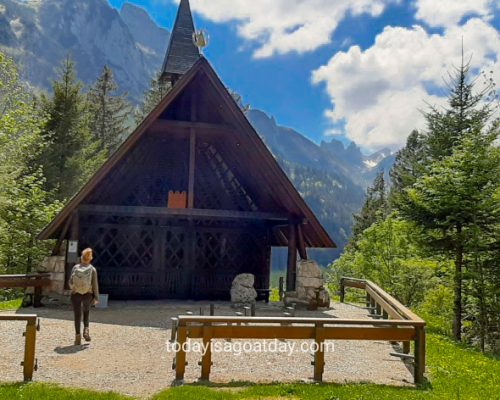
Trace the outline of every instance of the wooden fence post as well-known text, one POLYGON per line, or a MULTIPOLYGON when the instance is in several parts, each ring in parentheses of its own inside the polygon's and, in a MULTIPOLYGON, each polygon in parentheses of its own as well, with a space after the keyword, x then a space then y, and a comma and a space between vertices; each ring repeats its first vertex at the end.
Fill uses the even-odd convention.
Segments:
POLYGON ((210 325, 203 325, 203 343, 204 349, 206 349, 205 353, 202 357, 201 368, 201 380, 209 380, 209 377, 211 369, 212 362, 211 361, 211 350, 212 328, 210 325))
POLYGON ((25 381, 32 381, 33 372, 35 367, 35 352, 37 323, 35 319, 28 321, 26 327, 26 332, 24 333, 25 339, 25 348, 23 366, 23 373, 25 381))
POLYGON ((426 353, 425 344, 425 327, 421 326, 415 327, 415 338, 414 361, 414 380, 416 384, 420 384, 424 382, 425 364, 425 351, 426 353))
POLYGON ((315 329, 315 343, 317 347, 314 357, 314 380, 321 383, 324 370, 324 350, 323 346, 324 342, 324 330, 323 325, 321 322, 320 324, 316 324, 315 329))
POLYGON ((176 356, 176 380, 183 380, 185 371, 186 361, 186 354, 184 346, 186 342, 187 338, 187 326, 178 326, 177 339, 179 346, 176 356))
POLYGON ((343 303, 344 303, 345 293, 345 285, 344 278, 341 278, 340 281, 340 302, 343 303))

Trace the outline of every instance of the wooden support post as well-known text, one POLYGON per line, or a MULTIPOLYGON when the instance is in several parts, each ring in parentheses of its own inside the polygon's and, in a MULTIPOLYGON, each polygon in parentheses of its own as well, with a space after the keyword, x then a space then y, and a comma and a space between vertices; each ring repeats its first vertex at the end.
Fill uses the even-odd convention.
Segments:
POLYGON ((403 343, 402 341, 403 353, 405 354, 409 354, 410 352, 411 343, 408 341, 404 341, 403 343))
POLYGON ((194 184, 195 176, 195 169, 196 147, 196 136, 194 128, 191 128, 190 131, 189 154, 189 166, 188 189, 188 202, 187 206, 190 210, 194 208, 194 192, 195 182, 194 184))
POLYGON ((202 356, 201 369, 201 380, 209 380, 209 377, 212 363, 211 358, 211 350, 212 328, 210 325, 203 325, 203 345, 206 350, 205 354, 202 356))
POLYGON ((296 226, 290 221, 288 232, 288 254, 287 273, 286 277, 287 281, 287 292, 294 291, 296 284, 296 271, 297 257, 296 234, 296 226))
POLYGON ((420 384, 424 382, 425 364, 425 354, 426 350, 425 347, 426 343, 425 332, 425 328, 421 326, 415 328, 415 343, 414 356, 415 360, 414 365, 414 381, 416 384, 420 384))
POLYGON ((75 210, 72 215, 71 220, 71 226, 69 239, 66 252, 65 277, 65 282, 64 289, 66 290, 70 289, 69 286, 69 281, 72 268, 78 261, 78 249, 76 249, 76 254, 68 254, 69 246, 69 241, 78 241, 79 235, 79 215, 78 210, 75 210))
POLYGON ((377 315, 381 315, 382 313, 382 309, 380 305, 380 304, 377 303, 376 306, 376 313, 377 315))
POLYGON ((302 226, 301 224, 297 224, 296 226, 297 230, 297 240, 299 255, 302 260, 306 260, 308 259, 306 246, 303 234, 302 226))
POLYGON ((186 353, 184 348, 187 338, 187 330, 186 326, 178 326, 177 339, 179 346, 176 356, 176 363, 175 361, 176 369, 176 380, 183 380, 185 371, 186 361, 186 353))
POLYGON ((279 300, 282 301, 283 301, 285 289, 284 291, 284 279, 283 277, 279 277, 279 300))
POLYGON ((27 322, 26 331, 24 334, 25 338, 25 349, 23 365, 23 373, 25 381, 31 381, 33 376, 33 372, 35 368, 35 356, 36 336, 36 332, 37 328, 35 320, 27 322))
POLYGON ((376 303, 374 299, 372 298, 371 297, 370 304, 370 314, 372 314, 372 316, 375 312, 376 307, 376 303))
POLYGON ((388 313, 384 310, 383 309, 382 315, 383 319, 388 319, 388 313))
POLYGON ((344 278, 341 278, 340 281, 340 302, 343 303, 344 303, 345 293, 345 285, 344 278))
POLYGON ((314 380, 317 382, 321 382, 322 380, 324 369, 324 350, 323 346, 325 334, 324 336, 324 329, 322 324, 316 324, 315 329, 315 343, 317 347, 316 351, 314 355, 314 380))
POLYGON ((371 307, 371 298, 370 294, 367 293, 366 296, 366 305, 367 309, 369 307, 371 307))
POLYGON ((54 247, 51 256, 56 256, 60 254, 61 247, 70 225, 71 225, 72 218, 68 217, 66 222, 57 241, 55 246, 54 247))

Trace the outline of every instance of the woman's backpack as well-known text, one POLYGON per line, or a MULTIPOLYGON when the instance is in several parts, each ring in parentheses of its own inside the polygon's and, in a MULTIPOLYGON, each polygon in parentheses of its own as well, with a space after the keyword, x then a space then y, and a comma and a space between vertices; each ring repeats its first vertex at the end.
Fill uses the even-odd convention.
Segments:
POLYGON ((92 291, 92 269, 94 269, 90 266, 83 267, 80 265, 76 265, 73 270, 70 281, 71 283, 71 287, 73 292, 81 294, 85 294, 92 291))

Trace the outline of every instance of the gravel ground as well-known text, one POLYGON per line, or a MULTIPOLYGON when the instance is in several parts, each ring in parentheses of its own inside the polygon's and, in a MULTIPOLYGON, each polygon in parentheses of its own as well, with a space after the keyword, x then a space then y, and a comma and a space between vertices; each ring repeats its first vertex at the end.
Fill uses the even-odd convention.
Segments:
MULTIPOLYGON (((16 313, 37 313, 41 319, 41 330, 38 334, 36 355, 39 368, 34 374, 34 381, 52 382, 71 387, 79 387, 105 391, 109 390, 144 398, 172 385, 175 377, 171 367, 174 353, 168 349, 167 342, 170 337, 170 318, 191 311, 196 314, 202 306, 208 313, 208 302, 147 301, 121 302, 110 302, 108 309, 91 309, 91 343, 80 346, 73 346, 73 329, 72 312, 69 306, 53 305, 42 308, 20 310, 16 313)), ((284 342, 260 341, 260 346, 295 346, 294 352, 241 353, 212 353, 213 365, 210 378, 212 382, 224 383, 234 381, 267 382, 312 382, 313 367, 311 354, 301 351, 304 341, 288 341, 284 342)), ((368 382, 400 386, 413 384, 410 366, 389 354, 394 348, 390 343, 379 341, 334 341, 334 350, 325 354, 324 382, 368 382)), ((19 363, 22 359, 24 343, 22 335, 25 327, 25 322, 1 321, 0 326, 0 382, 22 381, 22 368, 19 363)), ((334 304, 330 311, 297 311, 296 316, 344 318, 368 318, 366 311, 361 308, 345 304, 334 304)), ((185 382, 196 382, 200 374, 200 353, 188 353, 185 382)), ((258 303, 257 316, 282 316, 282 308, 276 304, 269 305, 258 303)), ((227 303, 216 303, 216 315, 235 315, 227 303)), ((233 346, 234 351, 242 350, 240 340, 231 342, 219 341, 219 346, 233 346)))

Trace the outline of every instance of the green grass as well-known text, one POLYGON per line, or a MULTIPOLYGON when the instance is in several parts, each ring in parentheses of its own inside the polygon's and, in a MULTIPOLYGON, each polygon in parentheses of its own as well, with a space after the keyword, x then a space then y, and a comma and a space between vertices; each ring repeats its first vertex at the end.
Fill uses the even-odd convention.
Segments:
MULTIPOLYGON (((333 384, 289 384, 257 385, 236 382, 229 385, 187 385, 168 389, 154 396, 153 400, 203 400, 207 399, 230 400, 265 400, 299 399, 322 400, 395 400, 399 399, 422 400, 444 399, 449 400, 500 400, 500 359, 493 357, 489 357, 469 348, 455 344, 450 339, 434 334, 429 334, 427 341, 427 374, 430 381, 418 388, 400 388, 370 384, 337 385, 333 384)), ((81 390, 63 389, 57 386, 35 383, 26 385, 0 385, 0 399, 56 399, 69 399, 74 400, 93 399, 102 400, 129 399, 131 398, 109 393, 97 393, 81 390)))
POLYGON ((18 298, 13 300, 3 301, 0 302, 0 311, 7 311, 16 310, 20 308, 22 304, 22 298, 18 298))

